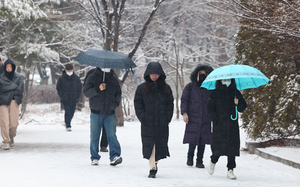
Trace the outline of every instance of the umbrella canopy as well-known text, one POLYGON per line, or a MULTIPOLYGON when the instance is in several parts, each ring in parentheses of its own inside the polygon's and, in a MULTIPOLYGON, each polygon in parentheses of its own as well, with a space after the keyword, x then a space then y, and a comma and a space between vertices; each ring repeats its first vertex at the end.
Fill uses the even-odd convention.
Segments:
POLYGON ((93 49, 89 49, 88 51, 82 52, 77 56, 73 59, 79 62, 80 64, 87 65, 104 68, 121 69, 131 69, 135 67, 137 67, 136 66, 132 60, 127 56, 123 53, 110 51, 93 49))
POLYGON ((264 74, 255 68, 245 65, 228 65, 216 69, 211 72, 204 81, 201 86, 202 87, 206 88, 209 90, 213 90, 215 89, 215 85, 217 80, 234 78, 236 83, 237 88, 238 90, 242 90, 252 88, 256 88, 262 85, 268 84, 269 80, 264 74))
MULTIPOLYGON (((264 74, 255 68, 245 65, 235 65, 233 59, 233 65, 229 65, 218 68, 212 71, 206 78, 203 82, 201 86, 202 87, 206 88, 209 90, 214 90, 215 88, 216 82, 217 80, 226 79, 230 79, 234 78, 235 80, 236 86, 238 90, 242 90, 252 88, 256 88, 262 85, 268 84, 269 80, 264 74)), ((236 116, 234 119, 231 115, 231 120, 236 120, 238 115, 237 112, 237 106, 235 106, 236 112, 236 116)))

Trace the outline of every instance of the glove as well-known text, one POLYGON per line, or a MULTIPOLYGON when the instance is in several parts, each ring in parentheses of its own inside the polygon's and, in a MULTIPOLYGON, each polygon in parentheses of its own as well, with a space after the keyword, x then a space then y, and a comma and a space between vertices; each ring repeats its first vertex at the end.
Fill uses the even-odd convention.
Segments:
POLYGON ((187 113, 184 113, 183 115, 183 119, 185 123, 188 123, 188 117, 187 113))

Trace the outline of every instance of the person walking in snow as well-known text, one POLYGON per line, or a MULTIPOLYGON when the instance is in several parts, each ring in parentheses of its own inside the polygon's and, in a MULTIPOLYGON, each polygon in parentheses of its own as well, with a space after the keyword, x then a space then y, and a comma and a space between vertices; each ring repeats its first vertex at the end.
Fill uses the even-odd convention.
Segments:
POLYGON ((64 119, 67 131, 71 131, 71 121, 74 115, 76 109, 76 105, 81 95, 82 91, 82 84, 80 78, 74 73, 72 64, 66 64, 65 69, 62 74, 62 75, 58 80, 56 88, 62 103, 63 103, 65 112, 64 119))
POLYGON ((157 165, 158 161, 167 157, 170 156, 168 146, 169 128, 169 124, 172 118, 173 114, 174 106, 173 102, 174 100, 170 86, 165 82, 166 76, 159 62, 150 62, 147 67, 145 71, 144 76, 145 82, 139 85, 136 90, 134 101, 135 112, 141 124, 142 149, 143 157, 149 160, 150 170, 148 177, 151 178, 156 178, 157 169, 157 165))
POLYGON ((239 112, 243 112, 247 108, 247 104, 239 90, 237 90, 236 85, 234 79, 224 79, 222 80, 216 80, 216 89, 212 91, 207 105, 207 110, 210 118, 213 123, 212 141, 211 148, 212 152, 211 159, 208 169, 209 174, 211 175, 214 173, 215 165, 218 161, 219 157, 224 155, 227 156, 227 166, 228 170, 227 174, 227 178, 232 179, 237 179, 232 170, 236 167, 235 157, 240 155, 240 137, 238 119, 234 120, 230 119, 232 115, 234 118, 236 113, 235 108, 236 105, 239 112))
POLYGON ((94 165, 98 165, 101 157, 99 154, 99 141, 102 127, 105 126, 109 148, 110 160, 110 165, 115 166, 122 163, 121 148, 118 140, 116 134, 116 120, 115 109, 119 106, 121 98, 121 89, 119 85, 118 78, 114 72, 114 71, 109 68, 101 68, 97 67, 92 74, 89 75, 84 85, 84 95, 89 98, 89 102, 91 111, 90 120, 90 142, 91 164, 94 165), (105 73, 105 79, 103 82, 104 71, 105 73))
MULTIPOLYGON (((108 152, 107 145, 108 147, 108 143, 106 131, 104 126, 103 124, 102 129, 100 144, 100 152, 108 152)), ((84 85, 85 85, 87 78, 89 75, 93 74, 96 69, 97 68, 92 68, 94 69, 89 70, 84 80, 84 85)))
POLYGON ((10 59, 7 59, 4 64, 4 72, 0 76, 0 120, 1 132, 3 140, 4 146, 4 150, 8 150, 14 146, 14 137, 16 136, 17 128, 19 124, 18 120, 19 118, 19 106, 22 102, 24 86, 24 82, 23 81, 22 76, 15 72, 16 67, 14 62, 10 59))
POLYGON ((211 122, 209 118, 206 106, 210 95, 210 91, 205 88, 200 87, 202 83, 205 79, 209 73, 213 71, 213 68, 209 66, 199 64, 190 75, 191 82, 186 85, 183 91, 181 99, 181 114, 183 115, 183 119, 186 124, 185 132, 183 142, 189 144, 187 156, 187 166, 193 166, 193 161, 195 149, 197 146, 197 151, 196 168, 204 168, 203 159, 204 152, 205 148, 205 144, 211 144, 211 122))

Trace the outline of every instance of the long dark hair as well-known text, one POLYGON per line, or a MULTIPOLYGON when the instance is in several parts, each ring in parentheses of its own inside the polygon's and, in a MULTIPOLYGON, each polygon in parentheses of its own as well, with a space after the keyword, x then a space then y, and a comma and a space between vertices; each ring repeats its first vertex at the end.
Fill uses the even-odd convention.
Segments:
MULTIPOLYGON (((216 89, 220 88, 222 84, 221 80, 217 80, 215 85, 216 89)), ((232 80, 231 78, 231 82, 230 87, 233 86, 236 88, 236 85, 234 77, 232 80)))
MULTIPOLYGON (((156 81, 158 91, 160 92, 158 93, 164 94, 168 92, 167 85, 164 78, 162 77, 164 76, 160 76, 156 81)), ((143 88, 144 93, 146 93, 146 94, 151 92, 152 90, 152 86, 153 88, 154 83, 150 78, 150 76, 146 76, 145 79, 146 83, 143 88)))

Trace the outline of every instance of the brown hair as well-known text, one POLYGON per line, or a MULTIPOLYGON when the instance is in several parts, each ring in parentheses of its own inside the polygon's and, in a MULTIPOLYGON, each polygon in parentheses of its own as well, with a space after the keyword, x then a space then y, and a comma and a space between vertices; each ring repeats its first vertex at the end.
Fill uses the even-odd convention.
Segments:
MULTIPOLYGON (((166 80, 161 77, 163 76, 160 76, 157 80, 156 82, 158 91, 162 94, 164 94, 168 92, 167 85, 165 81, 166 80)), ((145 78, 146 83, 143 88, 144 93, 150 93, 152 91, 152 87, 154 83, 150 78, 151 77, 147 76, 145 78)))

